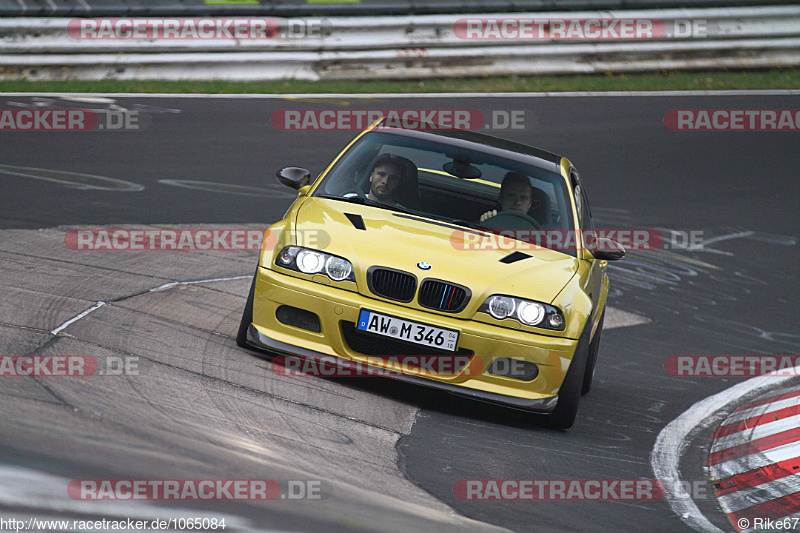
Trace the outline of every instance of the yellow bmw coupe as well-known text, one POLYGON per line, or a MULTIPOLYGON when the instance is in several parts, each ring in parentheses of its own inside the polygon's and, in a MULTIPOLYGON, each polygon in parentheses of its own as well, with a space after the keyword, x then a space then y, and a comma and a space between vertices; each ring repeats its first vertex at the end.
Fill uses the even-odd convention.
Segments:
POLYGON ((238 345, 311 360, 341 361, 409 382, 481 400, 548 415, 545 420, 554 427, 567 428, 573 425, 581 396, 590 390, 597 358, 608 289, 607 261, 623 258, 625 252, 615 241, 591 238, 592 215, 579 174, 567 158, 517 143, 469 131, 424 131, 388 126, 381 120, 357 136, 315 180, 306 169, 291 167, 277 171, 278 181, 297 190, 299 195, 282 220, 271 226, 261 254, 237 336, 238 345))

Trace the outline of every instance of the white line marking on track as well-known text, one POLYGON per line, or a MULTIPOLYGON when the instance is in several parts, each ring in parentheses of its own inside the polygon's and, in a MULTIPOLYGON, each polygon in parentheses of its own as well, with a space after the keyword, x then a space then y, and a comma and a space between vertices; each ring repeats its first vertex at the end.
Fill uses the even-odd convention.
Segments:
POLYGON ((99 301, 96 305, 90 308, 65 322, 61 325, 55 329, 51 331, 51 334, 56 335, 70 325, 86 316, 97 309, 105 305, 105 302, 99 301))
POLYGON ((7 165, 0 165, 0 174, 44 181, 79 190, 93 190, 119 192, 138 192, 146 189, 142 185, 129 181, 110 177, 59 170, 30 167, 23 167, 7 165))
MULTIPOLYGON (((743 232, 739 232, 726 235, 719 236, 704 240, 703 244, 706 246, 714 243, 732 239, 739 238, 750 237, 755 233, 752 231, 745 231, 743 232)), ((697 249, 697 247, 691 247, 688 249, 692 250, 697 249)))
MULTIPOLYGON (((666 490, 666 498, 673 510, 683 522, 697 531, 708 533, 723 533, 704 516, 682 485, 679 470, 680 458, 689 445, 691 437, 701 430, 722 419, 725 408, 740 401, 743 396, 769 390, 796 376, 777 377, 771 376, 761 376, 747 380, 696 403, 669 424, 659 433, 651 455, 651 464, 656 478, 664 483, 666 490)), ((800 365, 794 369, 796 374, 800 371, 800 365)))
POLYGON ((266 187, 254 187, 223 183, 203 181, 189 180, 161 179, 157 182, 165 185, 179 187, 207 192, 230 194, 252 197, 256 196, 259 197, 274 198, 277 196, 296 197, 296 191, 294 194, 287 188, 277 183, 266 187))
POLYGON ((180 285, 189 285, 207 283, 217 282, 224 281, 230 281, 244 279, 248 279, 252 277, 248 275, 246 276, 242 276, 210 279, 193 281, 174 282, 170 282, 151 289, 147 292, 156 292, 164 290, 173 286, 180 285))
MULTIPOLYGON (((226 281, 245 279, 253 277, 248 275, 247 276, 243 276, 219 278, 191 281, 184 281, 170 282, 148 290, 148 292, 154 292, 161 291, 176 285, 188 285, 226 281)), ((83 318, 106 304, 106 302, 99 301, 96 305, 68 320, 58 327, 50 332, 51 334, 56 335, 72 324, 83 318)))

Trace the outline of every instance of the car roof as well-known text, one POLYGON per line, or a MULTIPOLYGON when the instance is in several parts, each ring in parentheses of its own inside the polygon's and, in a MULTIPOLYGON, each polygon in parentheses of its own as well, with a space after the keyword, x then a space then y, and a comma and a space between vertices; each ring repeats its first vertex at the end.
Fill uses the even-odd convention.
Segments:
POLYGON ((562 157, 547 151, 520 143, 468 130, 453 130, 423 131, 379 125, 371 131, 419 139, 425 139, 459 148, 480 151, 522 162, 556 173, 560 173, 560 165, 562 157))

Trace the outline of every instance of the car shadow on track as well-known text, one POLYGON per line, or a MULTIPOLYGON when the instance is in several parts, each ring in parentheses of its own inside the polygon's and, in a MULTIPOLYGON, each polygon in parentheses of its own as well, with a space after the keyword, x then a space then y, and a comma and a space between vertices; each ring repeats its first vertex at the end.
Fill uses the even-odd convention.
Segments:
MULTIPOLYGON (((341 386, 370 394, 378 395, 419 409, 477 422, 501 423, 506 426, 521 429, 538 429, 560 433, 564 431, 549 427, 550 419, 547 415, 542 415, 500 405, 493 404, 415 384, 400 382, 384 376, 333 377, 314 375, 304 379, 323 379, 341 386)), ((281 354, 254 349, 246 350, 254 357, 274 365, 282 365, 281 354)))

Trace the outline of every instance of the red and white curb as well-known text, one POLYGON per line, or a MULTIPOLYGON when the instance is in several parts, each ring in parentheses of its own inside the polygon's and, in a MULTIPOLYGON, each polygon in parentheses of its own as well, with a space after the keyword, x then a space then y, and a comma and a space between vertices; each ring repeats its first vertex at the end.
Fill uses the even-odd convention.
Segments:
MULTIPOLYGON (((716 428, 725 421, 727 415, 740 406, 742 398, 764 397, 769 396, 773 398, 764 401, 771 403, 774 399, 773 394, 784 394, 797 389, 800 382, 797 378, 800 374, 800 366, 796 366, 790 375, 778 375, 770 374, 752 378, 734 385, 724 390, 697 402, 664 427, 658 435, 651 454, 651 466, 655 475, 665 486, 665 499, 680 520, 697 532, 710 533, 724 533, 721 529, 712 523, 703 513, 687 490, 680 469, 681 458, 692 445, 697 435, 709 428, 716 428), (784 390, 776 391, 778 387, 784 387, 784 390)), ((774 416, 780 416, 779 412, 774 412, 774 416)))
POLYGON ((737 531, 761 530, 768 521, 783 521, 790 529, 800 528, 800 386, 774 391, 736 409, 723 421, 714 435, 708 462, 710 478, 714 486, 719 504, 737 531))

